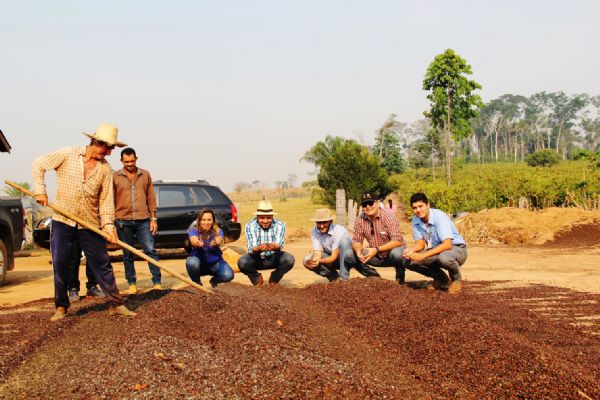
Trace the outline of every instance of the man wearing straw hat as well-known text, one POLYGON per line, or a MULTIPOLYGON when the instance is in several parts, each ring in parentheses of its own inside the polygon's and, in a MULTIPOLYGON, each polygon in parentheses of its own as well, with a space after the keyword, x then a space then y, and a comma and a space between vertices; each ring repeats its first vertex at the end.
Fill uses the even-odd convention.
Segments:
POLYGON ((285 231, 285 224, 281 221, 274 218, 275 213, 270 202, 263 200, 259 203, 257 210, 254 214, 257 217, 247 223, 245 228, 247 241, 248 253, 241 257, 238 261, 238 269, 248 277, 254 286, 262 285, 264 281, 262 275, 258 270, 264 270, 273 269, 269 279, 269 283, 278 283, 287 272, 292 269, 296 259, 289 253, 283 251, 285 231))
MULTIPOLYGON (((116 146, 123 147, 127 145, 117 140, 118 129, 112 125, 101 124, 94 133, 82 132, 91 139, 88 146, 69 147, 41 156, 33 161, 33 177, 35 197, 38 203, 44 206, 48 204, 45 181, 45 171, 56 170, 58 186, 55 205, 67 213, 78 217, 92 226, 98 227, 110 236, 109 242, 117 244, 117 235, 114 224, 114 205, 111 167, 105 159, 116 146)), ((50 320, 55 321, 63 319, 70 304, 67 292, 69 264, 73 253, 73 247, 78 243, 83 251, 95 277, 107 299, 110 314, 131 317, 136 315, 126 308, 117 288, 115 277, 109 258, 104 237, 79 225, 67 216, 55 213, 53 217, 52 231, 50 243, 54 273, 55 297, 56 312, 50 320)))
POLYGON ((349 276, 348 270, 345 264, 345 258, 353 258, 352 241, 346 229, 341 225, 333 224, 333 216, 328 209, 323 208, 315 210, 315 216, 309 219, 315 223, 315 227, 311 230, 312 254, 306 256, 303 260, 303 265, 308 269, 326 278, 331 282, 341 277, 342 280, 348 280, 349 276))

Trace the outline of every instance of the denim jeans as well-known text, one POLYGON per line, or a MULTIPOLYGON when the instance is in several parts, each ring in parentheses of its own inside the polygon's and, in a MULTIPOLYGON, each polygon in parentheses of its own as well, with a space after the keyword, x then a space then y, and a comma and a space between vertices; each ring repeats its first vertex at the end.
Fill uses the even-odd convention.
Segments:
POLYGON ((396 271, 395 278, 399 283, 404 283, 405 277, 405 267, 402 255, 404 250, 404 247, 396 247, 390 251, 388 255, 384 258, 377 256, 371 258, 368 263, 369 265, 365 264, 361 263, 357 256, 352 251, 352 257, 346 257, 346 264, 349 268, 354 267, 363 275, 369 277, 373 276, 378 277, 381 275, 373 268, 370 265, 379 267, 394 267, 396 271))
POLYGON ((203 263, 199 257, 191 256, 186 259, 186 269, 191 280, 196 283, 201 284, 200 278, 201 276, 210 275, 216 278, 216 284, 231 281, 234 277, 234 272, 227 262, 222 259, 214 264, 203 263))
MULTIPOLYGON (((71 261, 69 271, 68 290, 76 290, 78 293, 80 290, 80 284, 79 275, 81 259, 82 252, 81 248, 78 243, 74 243, 72 259, 71 261)), ((86 285, 86 289, 89 290, 97 285, 97 283, 95 279, 89 262, 86 259, 86 276, 87 280, 86 285)))
MULTIPOLYGON (((352 248, 352 241, 348 236, 339 244, 339 257, 332 263, 328 265, 324 265, 322 264, 311 270, 321 276, 326 277, 330 282, 340 277, 346 281, 349 277, 349 271, 346 265, 346 258, 350 259, 354 259, 354 254, 352 248), (339 269, 339 275, 337 271, 335 271, 339 269)), ((303 259, 303 265, 306 266, 307 261, 312 257, 309 255, 303 259)), ((322 258, 326 258, 331 256, 331 254, 323 251, 322 258)))
MULTIPOLYGON (((154 247, 154 238, 150 231, 150 219, 142 220, 116 220, 118 236, 120 240, 134 247, 136 238, 141 246, 145 254, 158 262, 158 255, 154 247)), ((125 272, 125 276, 129 284, 136 284, 136 274, 134 266, 134 258, 133 253, 123 248, 123 261, 125 272)), ((155 284, 161 284, 161 273, 159 268, 148 262, 148 266, 152 275, 152 282, 155 284)))
POLYGON ((88 229, 79 229, 57 221, 53 221, 50 242, 51 253, 54 272, 55 298, 55 306, 68 308, 70 304, 67 292, 69 282, 71 265, 75 246, 79 245, 84 253, 96 280, 104 293, 109 304, 115 306, 124 304, 124 300, 120 295, 117 287, 113 269, 108 256, 105 238, 88 229))
POLYGON ((409 260, 405 260, 405 264, 406 268, 432 278, 445 285, 452 281, 462 280, 460 268, 467 259, 467 249, 465 245, 456 246, 454 244, 450 250, 444 251, 436 255, 427 258, 417 263, 412 262, 409 260), (448 270, 448 276, 443 270, 448 270))
POLYGON ((282 279, 283 275, 293 268, 295 262, 295 258, 292 254, 282 251, 275 251, 273 255, 266 258, 262 258, 257 254, 246 254, 238 260, 238 269, 247 276, 255 286, 259 281, 259 274, 258 270, 274 269, 268 281, 272 283, 277 283, 282 279))

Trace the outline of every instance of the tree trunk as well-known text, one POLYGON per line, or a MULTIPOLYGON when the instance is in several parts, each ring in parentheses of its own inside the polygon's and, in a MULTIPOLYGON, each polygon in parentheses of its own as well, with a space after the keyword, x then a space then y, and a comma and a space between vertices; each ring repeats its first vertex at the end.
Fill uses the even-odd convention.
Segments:
POLYGON ((447 115, 447 120, 445 128, 445 145, 446 165, 447 185, 451 186, 452 181, 451 176, 451 144, 450 146, 451 138, 450 126, 451 116, 451 88, 449 88, 447 94, 448 98, 447 115))

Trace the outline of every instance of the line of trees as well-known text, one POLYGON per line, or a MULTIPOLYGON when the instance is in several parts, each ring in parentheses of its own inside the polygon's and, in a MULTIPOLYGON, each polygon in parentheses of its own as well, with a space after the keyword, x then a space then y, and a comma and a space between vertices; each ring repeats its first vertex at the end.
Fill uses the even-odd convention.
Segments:
POLYGON ((357 200, 363 190, 378 190, 383 197, 391 189, 379 178, 382 173, 388 176, 401 173, 408 169, 431 168, 432 178, 436 180, 436 167, 444 164, 447 186, 452 185, 452 160, 469 163, 510 162, 528 161, 529 165, 549 165, 559 159, 572 159, 591 158, 600 166, 600 97, 586 94, 566 94, 562 92, 542 92, 531 95, 506 94, 485 104, 477 93, 483 86, 468 77, 472 74, 472 67, 451 48, 434 58, 426 71, 423 83, 430 105, 423 118, 410 124, 396 120, 394 113, 376 130, 373 146, 365 146, 354 141, 337 136, 328 136, 308 150, 302 160, 314 164, 318 172, 318 183, 325 192, 325 202, 332 206, 335 200, 331 198, 337 187, 346 189, 348 198, 357 200), (364 169, 371 168, 366 176, 364 169), (367 175, 375 178, 364 180, 367 175))

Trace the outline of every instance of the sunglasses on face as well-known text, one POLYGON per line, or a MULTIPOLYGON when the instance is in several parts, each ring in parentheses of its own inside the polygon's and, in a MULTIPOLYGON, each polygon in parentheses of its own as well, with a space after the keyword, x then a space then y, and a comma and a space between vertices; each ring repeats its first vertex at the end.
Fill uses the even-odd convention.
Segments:
POLYGON ((97 141, 99 145, 102 145, 106 147, 110 150, 113 150, 115 147, 115 145, 110 145, 107 143, 103 141, 99 141, 99 140, 97 141))
POLYGON ((368 207, 370 207, 374 205, 374 201, 372 200, 367 200, 369 201, 365 201, 361 203, 361 204, 363 208, 368 207))

